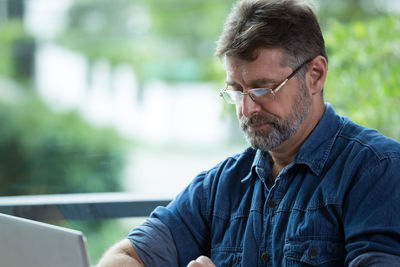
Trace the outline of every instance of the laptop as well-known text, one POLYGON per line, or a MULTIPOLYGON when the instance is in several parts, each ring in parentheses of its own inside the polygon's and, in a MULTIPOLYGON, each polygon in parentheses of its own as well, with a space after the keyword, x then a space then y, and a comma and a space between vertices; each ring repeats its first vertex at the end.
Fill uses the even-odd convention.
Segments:
POLYGON ((90 267, 86 245, 86 240, 83 234, 78 231, 39 222, 8 215, 0 214, 0 267, 20 267, 24 266, 35 267, 90 267))

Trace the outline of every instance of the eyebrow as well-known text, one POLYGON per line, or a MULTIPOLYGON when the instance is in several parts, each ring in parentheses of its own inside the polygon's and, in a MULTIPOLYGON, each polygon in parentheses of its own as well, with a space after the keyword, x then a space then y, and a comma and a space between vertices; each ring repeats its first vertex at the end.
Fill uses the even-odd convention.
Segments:
POLYGON ((259 78, 261 79, 257 79, 250 82, 250 84, 253 88, 254 87, 260 84, 276 84, 280 82, 278 81, 273 79, 265 78, 259 78))
MULTIPOLYGON (((256 87, 261 84, 277 84, 281 81, 273 80, 275 79, 263 78, 259 78, 261 79, 257 79, 253 80, 249 83, 250 87, 256 87)), ((233 81, 225 80, 227 81, 225 81, 227 85, 232 86, 238 85, 239 84, 233 81)))

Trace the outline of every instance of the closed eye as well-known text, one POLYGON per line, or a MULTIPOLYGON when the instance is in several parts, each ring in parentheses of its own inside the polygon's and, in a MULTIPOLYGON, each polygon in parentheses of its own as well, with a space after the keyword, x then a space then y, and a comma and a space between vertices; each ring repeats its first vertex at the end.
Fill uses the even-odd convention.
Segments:
POLYGON ((256 88, 249 90, 256 96, 262 96, 266 94, 271 92, 273 90, 266 88, 256 88))

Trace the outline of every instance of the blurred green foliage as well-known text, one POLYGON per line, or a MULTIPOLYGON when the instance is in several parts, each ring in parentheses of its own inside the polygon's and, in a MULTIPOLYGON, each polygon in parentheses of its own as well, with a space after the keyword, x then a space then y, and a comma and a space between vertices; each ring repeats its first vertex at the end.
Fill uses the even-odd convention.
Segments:
POLYGON ((219 77, 222 72, 212 55, 214 50, 214 45, 225 18, 222 14, 226 14, 234 1, 196 0, 183 1, 179 0, 158 1, 152 0, 116 0, 111 2, 107 0, 82 0, 76 1, 69 11, 69 21, 66 28, 58 37, 59 43, 72 49, 83 53, 92 61, 104 59, 113 64, 128 63, 132 65, 141 83, 154 79, 159 79, 167 81, 187 81, 214 80, 219 77))
POLYGON ((353 0, 314 0, 313 2, 315 7, 317 7, 317 11, 320 22, 324 28, 327 25, 328 21, 332 19, 345 23, 350 23, 353 21, 366 21, 371 19, 377 16, 383 16, 387 14, 390 9, 390 5, 393 5, 397 0, 353 0))
POLYGON ((329 59, 329 65, 328 76, 325 88, 325 97, 327 101, 331 102, 338 112, 349 117, 360 124, 374 128, 386 135, 400 140, 400 113, 397 109, 400 105, 400 79, 398 74, 400 70, 400 15, 387 15, 378 17, 365 21, 356 21, 349 23, 344 23, 333 20, 329 21, 325 36, 329 59))
POLYGON ((0 61, 0 195, 18 195, 114 191, 121 191, 120 175, 124 165, 124 154, 123 147, 125 143, 115 132, 109 129, 98 129, 85 122, 76 112, 62 113, 56 113, 40 100, 35 90, 32 89, 35 41, 34 37, 27 33, 21 20, 14 19, 0 23, 0 53, 3 57, 0 61))
POLYGON ((23 61, 24 57, 26 60, 26 53, 30 53, 29 49, 33 49, 35 40, 34 37, 27 33, 21 20, 14 19, 6 22, 0 23, 0 53, 1 57, 0 64, 0 74, 2 74, 19 81, 20 83, 24 82, 29 83, 31 77, 29 75, 33 66, 33 61, 27 62, 30 60, 23 61))
POLYGON ((94 128, 82 120, 77 113, 56 113, 52 111, 32 93, 22 92, 23 96, 19 96, 17 101, 0 101, 0 195, 18 195, 91 192, 116 191, 121 190, 119 178, 124 162, 123 140, 111 130, 94 128))

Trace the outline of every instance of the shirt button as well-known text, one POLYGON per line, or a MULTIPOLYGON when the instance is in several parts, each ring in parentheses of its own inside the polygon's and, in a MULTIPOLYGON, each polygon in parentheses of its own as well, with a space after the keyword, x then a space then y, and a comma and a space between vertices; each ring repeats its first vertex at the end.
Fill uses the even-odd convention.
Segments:
POLYGON ((263 254, 262 252, 261 259, 265 262, 269 261, 270 257, 270 255, 268 253, 264 252, 263 254))
POLYGON ((267 204, 267 207, 270 208, 274 208, 275 204, 276 203, 272 200, 269 200, 267 204))
POLYGON ((315 257, 317 254, 317 249, 316 248, 312 248, 308 251, 310 252, 308 253, 310 257, 315 257))

